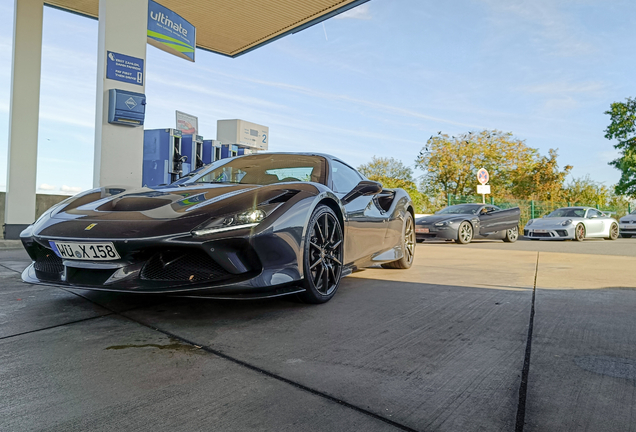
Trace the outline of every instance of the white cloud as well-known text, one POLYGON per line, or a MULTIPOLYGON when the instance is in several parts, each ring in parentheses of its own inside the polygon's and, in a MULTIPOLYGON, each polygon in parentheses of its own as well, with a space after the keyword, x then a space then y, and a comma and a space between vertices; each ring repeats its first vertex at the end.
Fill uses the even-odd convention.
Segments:
POLYGON ((556 82, 546 83, 522 87, 521 89, 530 93, 539 93, 555 95, 558 94, 582 94, 599 93, 605 90, 607 87, 603 82, 593 81, 589 81, 587 82, 572 83, 564 82, 556 82))
POLYGON ((506 0, 480 0, 490 6, 493 12, 493 21, 499 26, 514 26, 520 31, 529 31, 526 37, 540 45, 540 49, 549 53, 561 56, 591 55, 597 52, 599 48, 588 41, 584 29, 569 15, 562 11, 565 2, 556 2, 552 0, 514 1, 506 0), (523 26, 524 22, 530 24, 530 28, 523 26))
POLYGON ((401 107, 382 103, 369 100, 356 98, 341 94, 331 93, 300 86, 278 82, 255 79, 233 75, 234 79, 245 81, 280 89, 286 90, 303 95, 323 99, 330 101, 338 101, 347 103, 351 103, 370 108, 376 109, 383 112, 395 114, 422 120, 427 120, 434 122, 475 129, 485 128, 481 125, 464 123, 433 116, 420 112, 403 108, 401 107))
POLYGON ((363 4, 358 6, 340 14, 335 17, 335 19, 349 19, 370 20, 372 17, 369 8, 369 4, 363 4))
POLYGON ((57 186, 53 185, 49 185, 49 184, 44 183, 39 186, 39 189, 46 191, 49 191, 57 189, 57 186))
POLYGON ((74 193, 72 194, 78 193, 82 191, 82 188, 80 187, 63 185, 60 189, 62 192, 69 193, 74 193))

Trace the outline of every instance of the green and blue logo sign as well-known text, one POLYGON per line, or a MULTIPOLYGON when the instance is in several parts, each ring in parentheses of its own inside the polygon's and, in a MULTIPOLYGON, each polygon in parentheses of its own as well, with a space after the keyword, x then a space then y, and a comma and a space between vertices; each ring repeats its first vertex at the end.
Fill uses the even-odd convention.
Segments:
POLYGON ((196 41, 196 30, 194 26, 177 14, 169 9, 152 0, 148 1, 148 24, 147 31, 148 43, 162 50, 194 62, 196 41))

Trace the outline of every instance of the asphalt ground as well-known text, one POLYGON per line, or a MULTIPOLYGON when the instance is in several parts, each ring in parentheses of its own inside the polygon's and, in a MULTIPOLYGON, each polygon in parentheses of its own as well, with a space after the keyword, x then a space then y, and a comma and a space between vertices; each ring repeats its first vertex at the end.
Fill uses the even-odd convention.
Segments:
POLYGON ((415 265, 409 270, 366 269, 344 279, 334 300, 315 307, 283 299, 241 302, 121 295, 25 285, 18 274, 28 263, 28 256, 19 249, 0 250, 0 431, 206 431, 636 431, 636 316, 635 239, 612 241, 504 243, 484 240, 467 246, 442 243, 417 244, 415 265))

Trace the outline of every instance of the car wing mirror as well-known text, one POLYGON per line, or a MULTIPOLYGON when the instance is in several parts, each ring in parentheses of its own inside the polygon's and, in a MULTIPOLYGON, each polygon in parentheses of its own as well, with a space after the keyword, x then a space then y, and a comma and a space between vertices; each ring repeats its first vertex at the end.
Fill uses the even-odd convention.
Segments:
POLYGON ((598 218, 598 215, 591 215, 590 217, 591 219, 598 218))
POLYGON ((379 194, 382 190, 382 185, 378 182, 367 180, 362 180, 348 193, 342 198, 342 202, 346 204, 361 196, 366 196, 375 195, 379 194))

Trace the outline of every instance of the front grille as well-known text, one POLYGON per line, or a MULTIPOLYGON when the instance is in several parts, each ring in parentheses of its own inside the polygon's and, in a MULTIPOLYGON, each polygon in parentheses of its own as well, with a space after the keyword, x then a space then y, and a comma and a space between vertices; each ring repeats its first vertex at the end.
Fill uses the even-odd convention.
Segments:
POLYGON ((58 257, 55 253, 49 250, 50 251, 43 251, 38 256, 34 264, 34 269, 40 272, 47 273, 55 274, 60 273, 64 270, 62 259, 58 257))
POLYGON ((214 281, 226 279, 232 276, 203 251, 197 250, 180 250, 176 249, 163 251, 153 255, 143 268, 141 274, 141 278, 146 280, 184 282, 193 282, 214 281))
POLYGON ((538 237, 549 238, 551 237, 550 233, 542 233, 532 232, 531 235, 533 237, 538 237))

